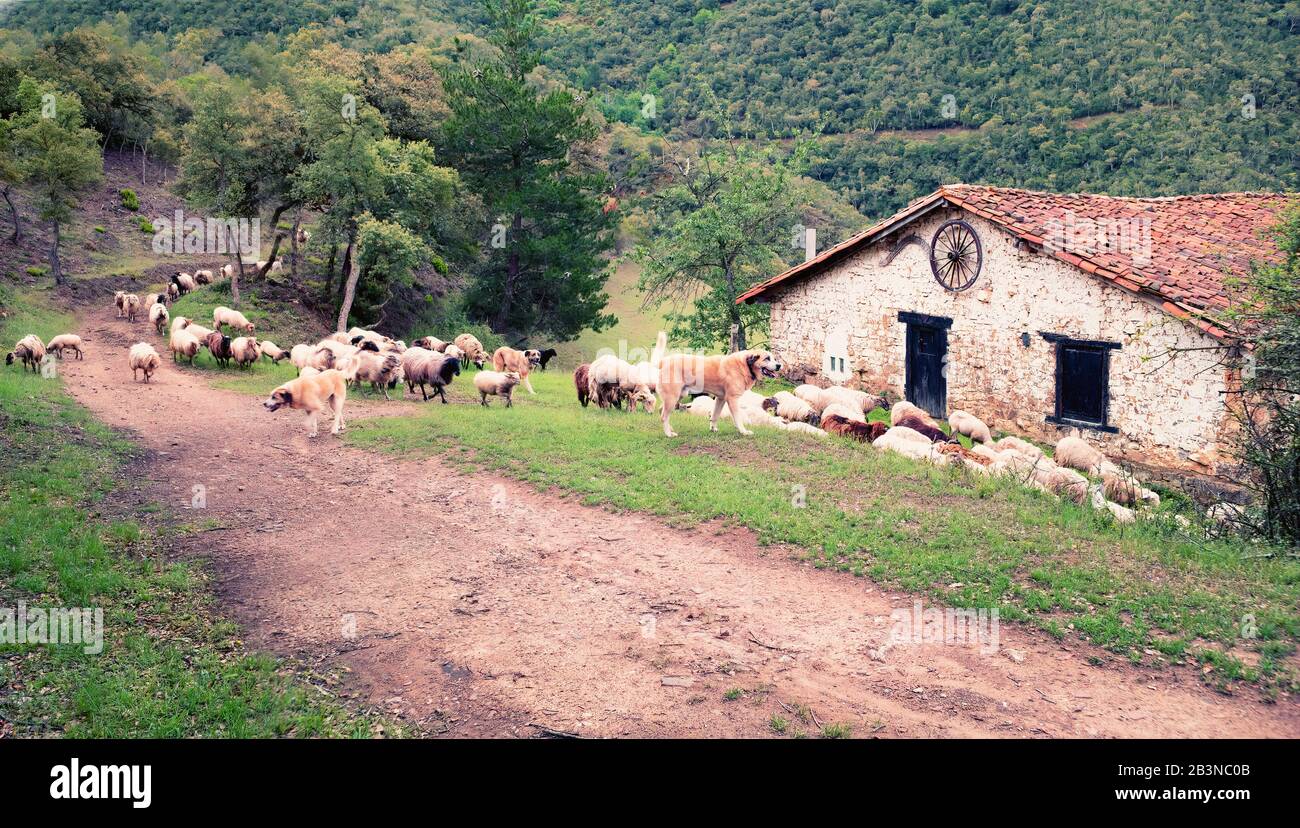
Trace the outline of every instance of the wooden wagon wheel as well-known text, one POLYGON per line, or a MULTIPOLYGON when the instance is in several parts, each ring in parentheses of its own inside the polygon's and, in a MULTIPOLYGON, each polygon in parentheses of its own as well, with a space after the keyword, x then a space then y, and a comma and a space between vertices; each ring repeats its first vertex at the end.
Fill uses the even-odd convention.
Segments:
POLYGON ((930 254, 931 269, 936 281, 947 290, 954 292, 966 290, 976 282, 982 267, 982 244, 974 228, 965 221, 951 220, 940 226, 932 238, 930 254))

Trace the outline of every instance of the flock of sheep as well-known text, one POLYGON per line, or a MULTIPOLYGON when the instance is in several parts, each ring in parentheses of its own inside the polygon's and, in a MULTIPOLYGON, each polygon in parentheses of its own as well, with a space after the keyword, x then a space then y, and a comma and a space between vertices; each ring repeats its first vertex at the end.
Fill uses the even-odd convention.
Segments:
MULTIPOLYGON (((976 474, 1009 476, 1028 486, 1111 513, 1119 523, 1133 523, 1138 507, 1159 505, 1159 496, 1078 436, 1062 438, 1050 458, 1036 445, 1010 435, 995 441, 987 425, 969 412, 954 410, 947 419, 952 433, 944 431, 928 413, 905 400, 888 407, 885 398, 847 387, 804 385, 766 397, 749 389, 738 397, 738 413, 722 404, 720 417, 737 420, 739 425, 774 428, 817 436, 838 435, 922 461, 961 466, 976 474), (868 421, 870 411, 889 407, 889 423, 868 421), (971 439, 970 449, 960 444, 958 433, 971 439)), ((139 296, 119 290, 114 299, 119 317, 134 321, 143 310, 160 335, 170 327, 169 347, 174 361, 192 360, 205 347, 220 365, 247 367, 263 357, 277 363, 288 358, 303 378, 334 370, 356 386, 366 383, 389 399, 387 391, 403 381, 412 394, 418 386, 425 402, 435 396, 447 403, 445 389, 468 363, 483 369, 489 358, 479 339, 464 333, 449 343, 431 336, 417 339, 410 345, 361 327, 333 334, 314 344, 300 343, 287 350, 255 336, 255 325, 239 312, 222 306, 214 309, 211 329, 182 316, 171 319, 166 302, 212 280, 213 273, 201 270, 191 274, 176 272, 164 291, 139 296)), ((653 411, 656 402, 655 387, 667 340, 661 332, 650 360, 633 365, 610 354, 575 369, 574 379, 580 404, 653 411)), ((529 371, 545 364, 542 352, 502 348, 492 353, 493 370, 480 370, 473 380, 483 406, 496 395, 511 406, 513 389, 522 382, 532 394, 529 371)), ((5 359, 9 365, 18 360, 36 372, 47 352, 61 356, 70 349, 81 359, 84 344, 76 334, 62 334, 45 343, 32 334, 21 339, 5 359)), ((162 361, 152 344, 140 342, 129 348, 128 362, 135 378, 148 382, 162 361)), ((716 400, 701 394, 684 406, 691 415, 713 417, 716 400)))
MULTIPOLYGON (((955 409, 947 420, 952 433, 944 431, 927 412, 904 400, 889 406, 883 397, 840 386, 822 387, 806 384, 766 397, 749 389, 738 397, 739 418, 742 425, 794 431, 818 437, 837 434, 915 459, 942 465, 958 465, 980 475, 996 475, 1014 478, 1024 485, 1108 512, 1120 523, 1132 523, 1139 508, 1159 506, 1159 494, 1143 487, 1131 474, 1107 459, 1102 453, 1077 436, 1063 437, 1050 458, 1037 445, 1010 435, 995 441, 990 429, 981 419, 965 411, 955 409), (867 414, 877 409, 889 410, 889 423, 868 421, 867 414), (970 438, 971 448, 964 447, 956 435, 970 438)), ((647 412, 654 408, 658 361, 663 345, 662 338, 649 362, 633 364, 608 355, 575 370, 574 380, 579 402, 584 406, 593 401, 602 408, 627 406, 633 412, 643 403, 647 412)), ((690 414, 712 418, 717 401, 708 395, 698 395, 685 408, 690 414)), ((731 420, 738 416, 723 402, 720 416, 731 420)))

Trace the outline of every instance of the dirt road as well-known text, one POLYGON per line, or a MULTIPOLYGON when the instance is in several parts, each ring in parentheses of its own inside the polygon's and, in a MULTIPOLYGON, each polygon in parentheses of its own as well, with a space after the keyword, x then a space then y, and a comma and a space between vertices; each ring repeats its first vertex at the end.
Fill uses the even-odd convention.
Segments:
MULTIPOLYGON (((1205 688, 1189 668, 1135 668, 1107 657, 1101 667, 1088 663, 1100 651, 1004 623, 996 652, 984 654, 977 645, 902 645, 879 651, 892 626, 891 611, 912 609, 913 597, 884 591, 868 580, 813 569, 797 561, 796 550, 760 547, 744 530, 678 530, 646 516, 606 513, 487 474, 462 474, 433 459, 404 461, 349 448, 337 438, 306 439, 300 412, 270 414, 252 397, 214 390, 198 375, 165 364, 151 385, 134 384, 126 364, 126 348, 152 332, 114 318, 111 309, 84 317, 82 333, 91 340, 86 360, 63 364, 71 392, 108 424, 131 429, 152 454, 139 496, 181 513, 190 507, 194 486, 205 486, 206 508, 189 522, 213 519, 226 528, 193 537, 186 551, 212 558, 224 610, 246 626, 253 645, 351 668, 355 691, 413 721, 461 736, 535 736, 539 726, 590 736, 763 736, 775 714, 811 736, 830 723, 849 723, 855 736, 1300 737, 1300 714, 1293 702, 1265 705, 1249 694, 1228 698, 1205 688)), ((348 404, 349 421, 378 412, 371 403, 348 404)), ((381 408, 391 414, 418 403, 394 403, 381 408)))

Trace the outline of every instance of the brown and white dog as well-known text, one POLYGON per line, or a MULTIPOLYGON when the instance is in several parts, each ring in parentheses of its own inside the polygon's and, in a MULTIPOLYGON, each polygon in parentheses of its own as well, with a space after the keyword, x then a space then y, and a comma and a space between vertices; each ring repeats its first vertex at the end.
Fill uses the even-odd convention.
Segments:
MULTIPOLYGON (((773 354, 764 350, 746 350, 722 356, 674 355, 665 357, 660 363, 657 389, 662 401, 662 420, 664 433, 669 437, 677 436, 670 426, 670 413, 675 409, 683 393, 704 393, 713 396, 716 400, 710 426, 712 431, 717 431, 717 420, 725 403, 732 412, 741 410, 741 397, 762 377, 774 377, 783 367, 773 354)), ((733 417, 737 430, 746 435, 751 434, 739 417, 733 417)))
POLYGON ((492 355, 493 368, 496 372, 503 373, 513 372, 518 374, 521 382, 530 394, 536 395, 529 378, 530 370, 539 366, 541 362, 541 351, 534 349, 520 351, 502 345, 492 355))
POLYGON ((273 412, 283 407, 307 411, 308 438, 318 437, 318 415, 328 408, 334 418, 330 433, 336 435, 345 429, 343 418, 343 408, 347 393, 347 382, 342 373, 336 370, 328 370, 312 376, 303 376, 285 383, 276 388, 263 404, 266 409, 273 412))

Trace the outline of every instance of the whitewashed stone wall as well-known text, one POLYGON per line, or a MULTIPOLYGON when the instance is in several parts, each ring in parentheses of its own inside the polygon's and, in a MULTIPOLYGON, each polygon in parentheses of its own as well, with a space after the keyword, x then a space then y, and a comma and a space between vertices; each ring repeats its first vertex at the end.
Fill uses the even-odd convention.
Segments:
POLYGON ((1123 348, 1111 351, 1109 423, 1119 429, 1117 435, 1084 428, 1081 435, 1112 457, 1144 465, 1213 475, 1227 472, 1228 453, 1221 443, 1228 419, 1222 394, 1227 378, 1214 351, 1191 351, 1168 360, 1169 349, 1213 345, 1211 338, 1153 305, 1049 256, 1015 248, 1012 237, 991 223, 958 211, 937 211, 901 231, 917 233, 927 246, 907 245, 887 267, 881 266, 894 239, 878 242, 821 274, 771 291, 771 347, 787 365, 790 378, 825 384, 826 337, 848 321, 849 384, 873 391, 890 389, 901 395, 904 387, 906 325, 898 320, 900 310, 951 318, 947 388, 949 409, 962 408, 982 418, 995 428, 1052 442, 1074 431, 1044 421, 1055 409, 1055 346, 1039 334, 1046 331, 1073 338, 1119 342, 1123 348), (940 287, 930 272, 927 249, 935 229, 949 218, 964 218, 976 228, 984 247, 984 267, 974 287, 956 295, 940 287), (1021 334, 1029 333, 1029 347, 1022 345, 1021 334))

